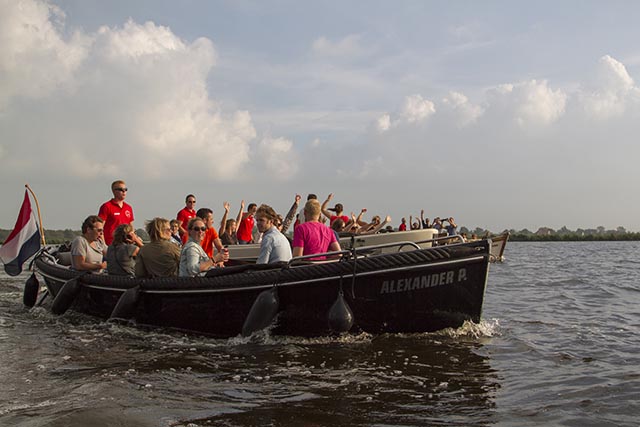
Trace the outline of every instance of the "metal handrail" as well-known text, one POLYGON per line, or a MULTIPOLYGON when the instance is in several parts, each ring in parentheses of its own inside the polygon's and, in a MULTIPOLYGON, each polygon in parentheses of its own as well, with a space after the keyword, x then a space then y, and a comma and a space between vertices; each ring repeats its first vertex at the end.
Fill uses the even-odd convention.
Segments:
MULTIPOLYGON (((411 246, 417 250, 423 249, 419 245, 411 241, 404 241, 402 242, 396 242, 366 246, 329 252, 306 255, 293 258, 289 261, 289 264, 296 261, 302 261, 306 259, 322 257, 331 258, 326 261, 336 261, 340 259, 339 256, 353 254, 357 256, 362 252, 367 252, 372 250, 381 249, 389 247, 399 246, 400 248, 406 246, 411 246)), ((326 260, 312 260, 315 261, 324 261, 326 260)))

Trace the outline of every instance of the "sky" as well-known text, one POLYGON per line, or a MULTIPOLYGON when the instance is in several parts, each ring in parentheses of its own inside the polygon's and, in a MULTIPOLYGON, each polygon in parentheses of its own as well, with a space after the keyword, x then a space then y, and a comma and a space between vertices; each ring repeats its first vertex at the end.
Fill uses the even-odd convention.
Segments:
POLYGON ((640 200, 637 195, 640 123, 640 25, 640 2, 632 1, 453 1, 392 1, 199 0, 0 0, 0 228, 13 228, 27 183, 37 194, 45 229, 79 229, 83 220, 111 197, 110 183, 118 178, 126 181, 137 227, 154 216, 175 217, 188 194, 195 193, 198 207, 211 207, 218 221, 228 200, 234 217, 242 201, 270 204, 284 215, 297 194, 316 193, 321 202, 333 192, 332 204, 341 202, 348 214, 367 207, 367 215, 390 215, 394 225, 424 209, 426 218, 454 216, 459 226, 499 231, 510 229, 623 227, 640 232, 640 200))

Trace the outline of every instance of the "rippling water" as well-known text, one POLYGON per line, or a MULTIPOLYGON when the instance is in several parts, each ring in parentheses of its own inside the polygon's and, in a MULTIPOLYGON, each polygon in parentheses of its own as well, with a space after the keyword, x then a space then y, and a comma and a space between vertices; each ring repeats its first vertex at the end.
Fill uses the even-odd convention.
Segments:
POLYGON ((615 426, 636 425, 640 407, 640 358, 638 354, 640 326, 640 242, 600 242, 596 243, 509 243, 504 264, 491 266, 482 324, 431 334, 392 335, 313 339, 271 337, 267 334, 247 339, 215 340, 160 331, 147 331, 99 322, 70 312, 57 319, 43 308, 27 310, 22 307, 22 286, 27 275, 18 278, 0 277, 0 425, 41 426, 259 426, 280 425, 331 426, 519 425, 615 426))

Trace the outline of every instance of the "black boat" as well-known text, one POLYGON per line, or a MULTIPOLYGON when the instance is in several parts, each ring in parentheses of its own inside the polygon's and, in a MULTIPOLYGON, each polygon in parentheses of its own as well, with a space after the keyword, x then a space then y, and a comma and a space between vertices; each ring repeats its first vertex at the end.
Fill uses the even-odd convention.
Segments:
POLYGON ((480 322, 489 266, 491 241, 484 240, 470 243, 451 244, 424 249, 412 242, 394 243, 395 252, 380 253, 380 246, 359 248, 333 253, 334 261, 311 262, 303 257, 275 265, 248 264, 210 270, 205 277, 140 279, 102 274, 80 274, 59 263, 55 254, 44 251, 35 258, 35 270, 44 277, 48 291, 54 298, 51 308, 54 313, 61 314, 68 309, 105 319, 123 319, 138 325, 154 326, 219 337, 247 335, 266 327, 275 335, 320 336, 343 332, 360 333, 430 332, 450 327, 459 327, 467 320, 480 322))

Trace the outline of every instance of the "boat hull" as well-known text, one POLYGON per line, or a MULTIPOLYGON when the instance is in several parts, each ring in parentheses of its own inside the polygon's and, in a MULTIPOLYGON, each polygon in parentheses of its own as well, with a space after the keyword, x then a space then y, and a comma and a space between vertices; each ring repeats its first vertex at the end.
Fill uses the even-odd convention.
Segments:
MULTIPOLYGON (((353 325, 349 332, 387 333, 408 332, 429 332, 462 325, 465 320, 480 321, 490 259, 490 242, 480 242, 381 255, 313 265, 291 265, 268 270, 254 266, 234 273, 234 268, 229 268, 214 277, 192 278, 133 279, 103 275, 86 275, 78 278, 82 285, 71 307, 76 311, 108 320, 125 290, 138 286, 141 294, 131 318, 136 324, 168 328, 220 337, 230 337, 239 335, 259 293, 275 287, 279 302, 276 318, 271 328, 272 335, 321 336, 336 333, 329 327, 328 314, 340 293, 353 313, 353 325)), ((56 297, 66 281, 74 277, 75 273, 42 257, 36 260, 36 268, 44 276, 50 292, 56 297)))

